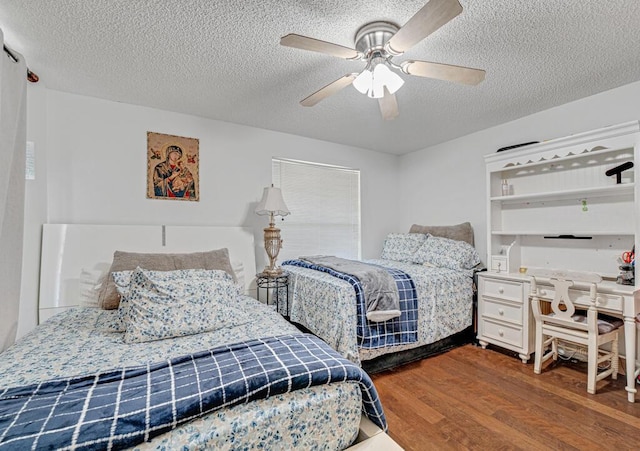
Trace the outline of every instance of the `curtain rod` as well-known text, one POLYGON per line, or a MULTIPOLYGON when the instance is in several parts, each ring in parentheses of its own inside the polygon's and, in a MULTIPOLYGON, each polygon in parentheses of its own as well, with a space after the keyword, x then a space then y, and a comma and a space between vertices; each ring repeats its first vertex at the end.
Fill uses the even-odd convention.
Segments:
MULTIPOLYGON (((27 67, 27 79, 29 82, 36 83, 39 81, 39 77, 27 67)), ((18 59, 7 46, 3 44, 3 48, 4 50, 13 62, 18 62, 18 59)))

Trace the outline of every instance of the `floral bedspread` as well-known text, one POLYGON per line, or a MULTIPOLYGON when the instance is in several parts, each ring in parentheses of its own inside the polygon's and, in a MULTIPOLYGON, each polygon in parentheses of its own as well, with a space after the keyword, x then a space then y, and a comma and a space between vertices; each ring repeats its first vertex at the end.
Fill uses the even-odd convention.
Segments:
MULTIPOLYGON (((283 263, 283 267, 294 266, 306 268, 327 273, 337 278, 347 281, 353 287, 357 309, 357 342, 360 349, 374 349, 402 344, 413 343, 417 341, 417 298, 415 286, 410 276, 405 272, 392 268, 384 268, 372 265, 366 265, 386 272, 391 278, 395 287, 378 287, 371 289, 371 293, 367 294, 364 286, 360 279, 360 275, 351 274, 307 260, 288 260, 283 263), (367 299, 370 294, 378 301, 379 293, 389 289, 395 289, 398 296, 398 304, 400 315, 383 321, 369 320, 369 304, 373 300, 367 299)), ((365 270, 364 275, 369 277, 365 270)))

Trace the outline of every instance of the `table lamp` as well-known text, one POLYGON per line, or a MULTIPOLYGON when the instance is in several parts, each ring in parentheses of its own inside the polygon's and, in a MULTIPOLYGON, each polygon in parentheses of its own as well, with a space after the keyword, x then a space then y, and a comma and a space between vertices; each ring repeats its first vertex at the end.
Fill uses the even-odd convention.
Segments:
POLYGON ((270 215, 270 220, 269 227, 264 228, 264 243, 266 252, 269 258, 269 264, 260 275, 270 277, 276 277, 282 274, 282 269, 275 266, 282 242, 280 235, 280 229, 275 227, 274 216, 285 216, 291 213, 284 202, 281 190, 272 186, 265 187, 262 198, 254 212, 259 215, 270 215))

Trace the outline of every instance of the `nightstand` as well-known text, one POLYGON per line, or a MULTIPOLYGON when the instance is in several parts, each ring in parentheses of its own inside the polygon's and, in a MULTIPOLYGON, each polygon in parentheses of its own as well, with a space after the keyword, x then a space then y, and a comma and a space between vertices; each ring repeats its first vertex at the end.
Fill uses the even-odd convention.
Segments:
POLYGON ((266 304, 275 306, 275 310, 288 319, 289 317, 289 277, 288 273, 284 272, 280 275, 276 276, 270 276, 262 274, 256 274, 257 296, 257 300, 261 302, 261 292, 264 292, 266 297, 265 302, 266 304))

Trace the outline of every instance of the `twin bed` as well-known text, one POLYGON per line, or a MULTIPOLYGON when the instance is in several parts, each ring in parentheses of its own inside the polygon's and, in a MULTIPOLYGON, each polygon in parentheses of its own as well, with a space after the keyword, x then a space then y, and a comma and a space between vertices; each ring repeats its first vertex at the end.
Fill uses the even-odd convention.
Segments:
POLYGON ((243 228, 207 227, 44 225, 41 271, 40 325, 0 357, 0 449, 52 449, 67 446, 71 449, 253 449, 399 449, 383 432, 387 424, 372 381, 360 366, 381 356, 433 346, 471 325, 472 269, 478 256, 471 246, 462 246, 421 233, 389 235, 381 259, 370 262, 407 276, 415 291, 405 300, 410 310, 385 323, 367 324, 360 302, 354 302, 354 287, 344 279, 291 262, 284 267, 290 273, 291 319, 318 335, 303 334, 276 311, 247 295, 255 294, 255 249, 252 231, 243 228), (122 300, 112 311, 95 307, 104 302, 105 280, 97 280, 100 273, 110 273, 122 300), (228 247, 229 259, 198 255, 197 270, 189 268, 190 252, 228 247), (143 268, 159 254, 173 253, 169 266, 143 268), (177 302, 184 297, 207 300, 205 310, 177 302), (123 259, 113 252, 119 249, 131 250, 123 259))
MULTIPOLYGON (((0 356, 0 449, 205 449, 344 449, 384 441, 386 424, 375 389, 367 375, 315 337, 302 333, 271 308, 246 295, 256 288, 251 281, 255 272, 255 249, 251 230, 237 228, 199 227, 44 225, 41 291, 41 317, 50 317, 0 356), (135 313, 123 319, 116 310, 76 306, 81 302, 91 305, 94 294, 85 277, 109 267, 116 249, 145 253, 185 252, 228 247, 232 267, 243 267, 245 276, 235 273, 235 281, 222 270, 197 270, 212 278, 207 285, 228 289, 239 282, 243 292, 212 312, 218 325, 204 332, 148 341, 134 337, 127 341, 121 325, 131 326, 135 313), (226 315, 227 307, 236 309, 233 315, 226 315), (234 320, 238 311, 243 320, 234 320), (212 397, 220 406, 211 406, 212 397)), ((195 275, 189 270, 177 270, 184 283, 179 288, 203 285, 191 283, 195 275)), ((147 273, 152 284, 135 285, 135 290, 163 285, 147 273)), ((181 323, 165 318, 166 324, 180 335, 181 323)), ((223 302, 218 291, 206 294, 218 304, 223 302)), ((166 333, 152 324, 146 328, 154 333, 166 333)), ((197 322, 197 315, 188 321, 197 322)))
MULTIPOLYGON (((276 394, 266 398, 209 411, 186 422, 197 414, 189 413, 184 416, 185 420, 172 416, 135 433, 122 424, 134 417, 121 406, 118 422, 102 414, 100 419, 114 425, 114 431, 95 436, 91 429, 100 426, 93 417, 87 415, 77 437, 67 438, 65 432, 74 433, 79 422, 74 416, 70 421, 52 423, 56 418, 51 418, 49 427, 40 429, 44 421, 21 412, 5 419, 6 429, 0 428, 7 435, 0 440, 0 449, 48 449, 49 444, 87 449, 119 449, 129 447, 136 449, 244 449, 261 446, 267 449, 345 449, 357 438, 362 408, 362 393, 357 380, 303 388, 289 393, 276 394)), ((176 358, 199 351, 271 336, 300 335, 296 329, 282 321, 278 314, 244 297, 242 309, 254 319, 243 326, 183 337, 136 344, 123 344, 121 334, 104 330, 105 316, 112 320, 116 312, 85 308, 63 312, 41 325, 36 333, 29 334, 20 343, 3 354, 0 363, 0 385, 1 405, 0 412, 4 413, 8 403, 18 396, 22 398, 20 406, 28 409, 35 400, 33 390, 23 390, 18 393, 2 391, 11 387, 26 387, 52 380, 62 380, 67 385, 66 379, 73 376, 107 374, 114 369, 138 366, 173 359, 174 367, 176 358)), ((44 392, 41 398, 49 397, 50 412, 54 412, 53 398, 60 396, 60 392, 44 392)), ((172 412, 172 407, 165 401, 154 409, 172 412)), ((150 410, 150 419, 154 419, 154 410, 150 410)), ((94 403, 93 399, 87 397, 85 402, 94 403)), ((77 396, 77 389, 69 396, 77 396)), ((143 405, 132 410, 147 408, 143 405)))
POLYGON ((348 359, 363 366, 369 373, 391 368, 471 341, 473 337, 472 327, 474 290, 473 274, 482 266, 473 244, 473 231, 469 222, 452 226, 412 226, 409 233, 392 233, 386 238, 380 259, 368 260, 364 262, 385 268, 392 274, 408 274, 415 286, 415 302, 407 306, 400 317, 389 321, 377 323, 366 321, 364 307, 354 294, 354 288, 349 281, 327 268, 320 268, 300 260, 285 261, 282 267, 289 273, 290 315, 291 321, 301 325, 324 340, 348 359), (406 324, 415 319, 416 325, 412 328, 406 324))

